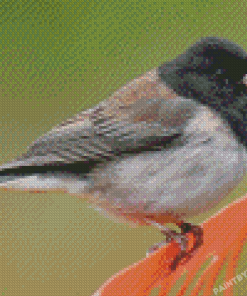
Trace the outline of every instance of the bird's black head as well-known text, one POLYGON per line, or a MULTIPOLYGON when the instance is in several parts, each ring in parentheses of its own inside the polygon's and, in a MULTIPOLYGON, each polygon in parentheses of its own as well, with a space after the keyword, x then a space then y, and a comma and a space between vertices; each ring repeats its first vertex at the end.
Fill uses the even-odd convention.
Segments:
POLYGON ((243 79, 247 73, 247 53, 239 46, 225 39, 213 37, 203 38, 203 39, 190 47, 187 51, 179 56, 175 59, 163 65, 159 69, 159 75, 165 83, 177 93, 182 96, 193 98, 200 102, 209 106, 220 113, 229 123, 231 127, 242 143, 247 146, 247 86, 243 83, 243 79))

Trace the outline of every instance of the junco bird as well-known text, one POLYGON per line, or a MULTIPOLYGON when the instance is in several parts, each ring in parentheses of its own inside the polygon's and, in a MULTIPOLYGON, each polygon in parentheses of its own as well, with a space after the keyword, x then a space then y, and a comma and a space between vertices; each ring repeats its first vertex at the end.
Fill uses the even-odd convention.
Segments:
POLYGON ((185 233, 190 232, 195 234, 196 241, 193 250, 202 243, 202 232, 200 228, 187 222, 190 218, 215 206, 241 181, 247 169, 247 89, 246 85, 247 61, 247 53, 239 46, 227 40, 210 36, 189 47, 185 53, 155 69, 150 71, 128 83, 92 109, 86 110, 57 126, 30 145, 27 152, 19 158, 0 167, 0 187, 10 189, 20 189, 33 192, 55 190, 60 190, 86 198, 103 213, 115 219, 141 225, 153 225, 162 229, 163 234, 167 234, 167 240, 172 238, 181 239, 181 244, 185 233), (174 223, 180 227, 182 231, 179 235, 163 226, 167 223, 174 223))

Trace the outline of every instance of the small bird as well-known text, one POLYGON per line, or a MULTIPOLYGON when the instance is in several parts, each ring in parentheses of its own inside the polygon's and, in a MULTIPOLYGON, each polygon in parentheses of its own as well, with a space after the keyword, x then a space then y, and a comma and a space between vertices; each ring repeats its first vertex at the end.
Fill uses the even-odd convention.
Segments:
MULTIPOLYGON (((203 232, 200 226, 189 224, 189 218, 212 209, 242 180, 247 170, 247 53, 238 45, 225 39, 214 37, 206 37, 191 46, 183 53, 175 58, 131 81, 93 108, 84 111, 57 126, 30 145, 26 153, 17 159, 0 167, 0 188, 37 192, 58 190, 86 198, 104 214, 120 222, 126 221, 134 225, 152 225, 159 228, 167 236, 165 243, 173 238, 181 242, 182 251, 186 250, 185 234, 191 231, 195 236, 194 250, 202 244, 203 232), (164 226, 168 223, 173 223, 181 228, 181 233, 177 233, 164 226)), ((150 253, 157 248, 159 244, 151 248, 150 253)))

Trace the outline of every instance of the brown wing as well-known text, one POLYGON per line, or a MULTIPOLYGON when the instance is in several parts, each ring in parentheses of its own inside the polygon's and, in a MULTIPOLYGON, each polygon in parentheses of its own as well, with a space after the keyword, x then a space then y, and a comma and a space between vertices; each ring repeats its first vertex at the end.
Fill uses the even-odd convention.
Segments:
POLYGON ((84 111, 72 118, 55 127, 49 132, 41 137, 30 146, 27 152, 15 161, 4 165, 0 169, 2 171, 9 168, 28 166, 42 166, 54 163, 58 163, 69 164, 78 162, 101 161, 110 157, 118 156, 125 152, 162 147, 168 142, 182 134, 184 128, 188 120, 196 109, 196 104, 192 101, 179 97, 164 84, 157 73, 157 69, 154 69, 135 79, 115 92, 112 96, 92 109, 84 111))
MULTIPOLYGON (((166 101, 156 98, 139 105, 139 109, 127 118, 121 121, 114 119, 110 116, 106 116, 102 106, 98 106, 90 111, 90 115, 86 114, 83 118, 82 113, 78 115, 76 120, 67 121, 67 123, 59 125, 46 134, 42 136, 31 145, 26 153, 17 160, 1 167, 0 170, 22 166, 42 166, 53 163, 70 163, 90 161, 101 161, 110 157, 114 157, 126 152, 150 149, 157 147, 162 147, 168 142, 182 134, 187 119, 190 118, 193 111, 193 103, 185 99, 180 98, 170 101, 166 101), (154 113, 154 106, 158 106, 157 113, 157 120, 150 122, 146 120, 135 120, 135 118, 149 116, 150 112, 154 113)), ((132 109, 137 108, 133 104, 132 109)))

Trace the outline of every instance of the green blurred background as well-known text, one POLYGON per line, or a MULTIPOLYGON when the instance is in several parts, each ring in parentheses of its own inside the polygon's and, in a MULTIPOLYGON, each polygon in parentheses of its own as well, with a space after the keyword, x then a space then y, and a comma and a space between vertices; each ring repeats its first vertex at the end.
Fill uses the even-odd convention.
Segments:
MULTIPOLYGON (((247 50, 247 26, 246 22, 247 8, 246 1, 143 1, 95 0, 45 1, 34 0, 19 1, 1 0, 0 5, 0 71, 1 153, 0 164, 7 161, 26 151, 26 147, 34 140, 55 125, 83 109, 91 107, 102 100, 129 80, 184 51, 186 47, 203 36, 217 36, 227 38, 241 45, 247 50)), ((147 249, 164 238, 157 230, 147 227, 130 228, 128 225, 115 223, 103 217, 89 207, 87 202, 65 194, 40 194, 1 192, 0 201, 1 224, 0 238, 0 295, 13 296, 89 296, 113 274, 144 257, 147 249)), ((247 283, 246 279, 234 286, 235 295, 246 295, 247 283)), ((229 198, 228 202, 246 192, 246 179, 229 198)), ((242 272, 247 269, 245 247, 237 272, 242 272)), ((209 217, 210 213, 193 220, 193 222, 200 222, 209 217)), ((223 284, 224 278, 222 273, 216 285, 223 284)), ((152 295, 158 294, 156 289, 152 295)))

